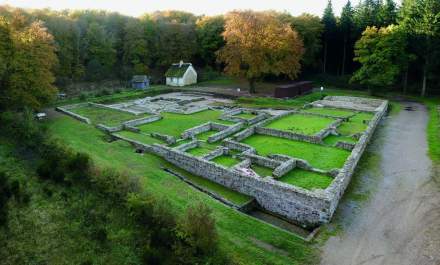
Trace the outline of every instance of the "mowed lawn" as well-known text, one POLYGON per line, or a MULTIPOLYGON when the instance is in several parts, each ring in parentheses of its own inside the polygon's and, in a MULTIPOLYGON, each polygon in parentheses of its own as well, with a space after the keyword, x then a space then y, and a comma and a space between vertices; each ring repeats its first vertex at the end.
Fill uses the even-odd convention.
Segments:
POLYGON ((365 112, 361 112, 348 119, 350 120, 349 121, 343 122, 337 129, 337 130, 341 135, 348 136, 355 134, 364 132, 367 128, 368 126, 368 122, 373 118, 374 114, 372 113, 365 112))
POLYGON ((136 119, 142 118, 148 116, 148 114, 139 115, 135 115, 128 112, 121 111, 103 108, 100 108, 92 106, 81 106, 83 107, 78 107, 70 110, 70 111, 85 117, 89 118, 93 124, 103 124, 107 126, 115 126, 119 125, 123 122, 136 119))
POLYGON ((139 133, 123 130, 125 131, 120 131, 114 134, 127 138, 128 139, 129 139, 137 141, 141 143, 148 144, 152 144, 157 143, 164 144, 164 142, 156 138, 154 138, 147 134, 143 133, 139 133))
POLYGON ((308 135, 313 135, 317 133, 321 130, 327 127, 336 120, 329 118, 309 115, 293 114, 281 118, 274 121, 264 127, 275 129, 308 135))
POLYGON ((242 142, 255 148, 260 155, 266 156, 270 154, 282 154, 301 159, 307 160, 313 167, 325 170, 328 170, 336 168, 342 168, 346 160, 350 153, 349 151, 333 147, 314 144, 305 142, 289 140, 288 139, 256 134, 258 135, 253 135, 243 140, 242 142))
POLYGON ((278 179, 280 181, 292 185, 306 189, 310 190, 315 189, 325 189, 330 185, 333 180, 333 178, 329 176, 322 174, 297 168, 295 168, 289 172, 285 175, 278 179))
POLYGON ((196 113, 185 115, 186 114, 166 113, 161 113, 163 119, 150 123, 138 126, 142 132, 150 133, 154 132, 168 135, 172 136, 179 137, 183 131, 210 121, 229 125, 234 124, 227 121, 223 121, 218 119, 222 113, 221 111, 213 110, 207 110, 196 113))
POLYGON ((321 114, 334 116, 343 118, 348 117, 355 114, 356 112, 344 109, 331 108, 327 108, 323 107, 322 108, 318 107, 312 107, 314 108, 309 108, 302 110, 302 112, 311 113, 321 114))
POLYGON ((108 143, 103 140, 104 133, 89 125, 77 121, 67 116, 60 116, 50 121, 50 130, 66 144, 78 151, 88 153, 98 166, 115 168, 140 177, 145 191, 168 200, 173 210, 177 213, 183 213, 186 208, 198 202, 205 202, 212 210, 215 218, 220 240, 220 247, 233 256, 241 264, 316 264, 317 251, 312 243, 308 243, 290 234, 263 223, 228 207, 205 194, 197 191, 176 177, 162 170, 160 166, 173 167, 168 163, 159 157, 149 154, 136 154, 134 149, 126 142, 120 141, 108 143), (272 249, 267 248, 270 244, 272 249))

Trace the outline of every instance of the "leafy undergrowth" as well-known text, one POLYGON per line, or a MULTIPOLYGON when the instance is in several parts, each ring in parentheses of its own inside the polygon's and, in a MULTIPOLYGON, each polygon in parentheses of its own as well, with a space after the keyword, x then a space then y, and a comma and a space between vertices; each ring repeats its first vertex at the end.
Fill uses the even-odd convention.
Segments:
POLYGON ((7 173, 10 179, 20 182, 20 192, 27 199, 21 200, 10 200, 8 204, 8 216, 7 227, 0 227, 0 264, 45 264, 49 262, 53 264, 141 264, 140 255, 141 250, 136 244, 136 226, 125 209, 115 205, 95 192, 83 187, 57 185, 49 181, 42 181, 36 176, 33 163, 15 157, 13 145, 2 140, 0 147, 0 170, 7 173))
POLYGON ((297 114, 293 114, 281 118, 270 123, 265 127, 269 128, 288 131, 308 135, 313 135, 326 128, 336 120, 330 118, 315 116, 297 114))
POLYGON ((346 159, 350 153, 349 151, 333 147, 314 144, 305 142, 290 140, 276 137, 256 134, 258 135, 253 135, 243 140, 242 142, 255 148, 260 155, 266 156, 270 154, 282 154, 306 160, 314 167, 325 170, 330 170, 336 168, 341 168, 345 162, 346 159))
POLYGON ((181 181, 174 176, 162 170, 161 166, 170 167, 169 163, 158 157, 147 153, 142 155, 136 154, 131 146, 127 142, 117 141, 108 144, 102 140, 104 134, 93 127, 61 115, 50 122, 50 130, 65 143, 76 150, 89 154, 98 166, 114 168, 141 177, 142 185, 146 192, 165 198, 170 202, 170 206, 174 212, 182 212, 189 206, 201 201, 205 202, 212 210, 215 218, 220 240, 220 247, 234 258, 237 263, 246 264, 316 264, 316 249, 310 244, 285 232, 281 231, 242 214, 226 206, 203 193, 195 191, 185 183, 181 181), (268 251, 255 243, 251 238, 255 238, 285 251, 288 255, 284 256, 272 251, 268 251))
POLYGON ((333 178, 329 176, 322 174, 297 168, 292 170, 285 175, 278 179, 279 181, 299 187, 310 190, 315 189, 325 189, 330 185, 333 180, 333 178))

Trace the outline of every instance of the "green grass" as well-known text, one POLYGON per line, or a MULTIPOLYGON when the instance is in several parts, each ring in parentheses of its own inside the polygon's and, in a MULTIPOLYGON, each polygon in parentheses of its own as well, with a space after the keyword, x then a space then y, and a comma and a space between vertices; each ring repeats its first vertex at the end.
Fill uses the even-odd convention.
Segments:
POLYGON ((50 130, 69 146, 79 151, 88 153, 98 166, 115 168, 140 177, 145 191, 167 199, 174 212, 181 213, 189 206, 202 200, 212 209, 218 231, 220 242, 220 247, 234 257, 238 264, 316 264, 317 250, 308 243, 286 232, 281 231, 238 212, 222 204, 203 193, 195 191, 185 183, 179 180, 174 176, 162 170, 161 166, 171 167, 172 165, 159 157, 146 153, 142 155, 136 154, 133 149, 127 142, 117 141, 110 143, 104 142, 102 138, 104 134, 91 126, 77 121, 69 117, 60 116, 50 122, 50 130), (272 251, 257 244, 253 238, 255 238, 287 253, 286 255, 280 255, 278 251, 272 251))
POLYGON ((323 139, 324 143, 332 146, 336 144, 337 142, 341 141, 355 144, 358 141, 352 137, 344 136, 343 136, 330 135, 323 139))
POLYGON ((325 189, 330 185, 333 180, 333 178, 329 176, 322 174, 297 168, 295 168, 277 180, 285 183, 306 189, 310 190, 315 189, 325 189))
POLYGON ((298 133, 308 135, 313 135, 317 133, 321 130, 327 127, 336 120, 329 118, 316 116, 296 114, 292 114, 281 118, 274 121, 264 127, 275 129, 294 132, 294 133, 298 133))
POLYGON ((143 132, 151 133, 154 132, 168 135, 172 136, 179 137, 183 131, 210 121, 229 125, 232 122, 223 121, 218 119, 222 113, 221 111, 213 110, 207 110, 187 115, 183 114, 169 113, 161 113, 163 119, 150 123, 138 126, 143 132))
POLYGON ((217 131, 212 130, 208 131, 201 133, 197 135, 196 134, 197 139, 206 141, 211 135, 218 133, 218 131, 217 131))
POLYGON ((207 154, 215 149, 219 146, 219 144, 215 144, 201 143, 201 145, 197 147, 187 150, 186 152, 193 155, 194 156, 202 156, 207 154))
POLYGON ((146 134, 142 133, 137 133, 129 131, 120 131, 115 134, 130 139, 146 144, 150 144, 159 143, 163 144, 164 142, 156 138, 154 138, 146 134))
POLYGON ((314 107, 312 108, 308 108, 301 111, 308 113, 312 113, 328 115, 344 118, 352 115, 356 113, 353 111, 343 109, 329 108, 322 108, 314 107))
POLYGON ((370 121, 374 115, 373 113, 364 112, 360 112, 354 116, 349 119, 349 121, 343 122, 337 129, 338 132, 344 136, 349 136, 355 134, 364 132, 367 128, 368 127, 368 123, 364 123, 363 121, 370 121))
POLYGON ((253 135, 241 141, 244 143, 255 147, 258 153, 264 156, 271 154, 282 154, 297 158, 304 159, 306 160, 314 167, 325 170, 329 170, 335 168, 340 168, 344 165, 345 161, 350 153, 349 151, 333 147, 314 144, 305 142, 289 140, 287 139, 263 135, 253 135))
POLYGON ((82 116, 89 118, 93 124, 103 124, 107 126, 115 126, 119 125, 123 122, 141 118, 149 116, 147 115, 136 115, 126 112, 115 110, 100 108, 92 106, 83 106, 79 107, 69 110, 82 116))
POLYGON ((263 177, 272 176, 273 170, 273 169, 261 166, 254 164, 252 164, 251 167, 252 170, 256 172, 259 176, 263 177))
POLYGON ((245 119, 251 119, 256 117, 257 115, 249 113, 241 113, 233 116, 245 119))
POLYGON ((229 168, 239 163, 240 161, 230 156, 225 155, 221 155, 211 160, 213 162, 224 166, 229 168))

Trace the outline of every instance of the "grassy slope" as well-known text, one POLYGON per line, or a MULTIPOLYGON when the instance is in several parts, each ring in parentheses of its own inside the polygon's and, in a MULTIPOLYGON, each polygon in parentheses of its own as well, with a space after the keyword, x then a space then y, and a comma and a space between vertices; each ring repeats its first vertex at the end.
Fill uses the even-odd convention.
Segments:
POLYGON ((313 135, 317 133, 321 130, 327 127, 336 120, 334 119, 316 116, 293 114, 294 115, 289 115, 282 118, 274 121, 267 125, 266 127, 281 130, 289 131, 302 134, 309 135, 313 135))
POLYGON ((279 179, 278 180, 289 184, 311 190, 312 189, 324 189, 328 187, 333 180, 330 176, 300 169, 294 169, 289 172, 284 176, 279 179))
POLYGON ((218 120, 222 112, 221 111, 208 110, 188 115, 183 114, 167 113, 162 113, 163 119, 150 123, 139 126, 141 131, 149 133, 155 132, 173 136, 179 137, 182 132, 187 129, 200 125, 209 121, 225 124, 232 124, 226 121, 218 120))
POLYGON ((350 153, 351 152, 337 148, 318 145, 305 142, 296 141, 264 135, 253 135, 241 141, 254 147, 255 147, 259 154, 265 156, 269 154, 283 154, 298 158, 307 160, 313 167, 328 170, 335 168, 341 168, 350 153))
POLYGON ((213 214, 216 218, 222 247, 239 261, 245 264, 313 264, 315 249, 309 244, 289 234, 262 223, 227 207, 201 192, 196 192, 190 187, 173 176, 160 169, 161 165, 170 166, 167 162, 155 156, 148 154, 140 155, 135 153, 133 149, 129 144, 119 141, 107 143, 102 140, 103 133, 94 128, 65 116, 61 116, 51 121, 50 127, 52 132, 63 140, 67 144, 79 151, 85 152, 91 155, 98 165, 117 168, 141 176, 145 190, 164 197, 170 201, 173 208, 176 212, 182 212, 184 208, 198 201, 205 201, 213 210, 213 214), (268 250, 256 244, 254 238, 286 251, 287 255, 281 255, 276 251, 268 250))

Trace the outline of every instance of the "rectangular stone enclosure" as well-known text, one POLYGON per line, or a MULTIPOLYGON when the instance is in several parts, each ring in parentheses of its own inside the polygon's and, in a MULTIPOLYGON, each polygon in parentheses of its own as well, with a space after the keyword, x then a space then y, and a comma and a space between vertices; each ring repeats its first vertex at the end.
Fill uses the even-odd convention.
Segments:
POLYGON ((207 95, 192 95, 188 93, 172 93, 124 103, 109 105, 86 103, 56 108, 61 112, 71 116, 79 121, 94 125, 116 139, 130 142, 139 152, 148 152, 161 157, 178 167, 190 173, 221 185, 235 191, 252 197, 261 208, 273 214, 306 227, 314 227, 330 221, 340 199, 348 185, 360 158, 380 121, 386 112, 388 105, 386 100, 353 97, 333 96, 308 104, 299 110, 281 111, 218 107, 218 101, 214 108, 209 105, 217 100, 207 95), (111 113, 108 117, 118 117, 103 124, 95 124, 97 113, 111 113))

